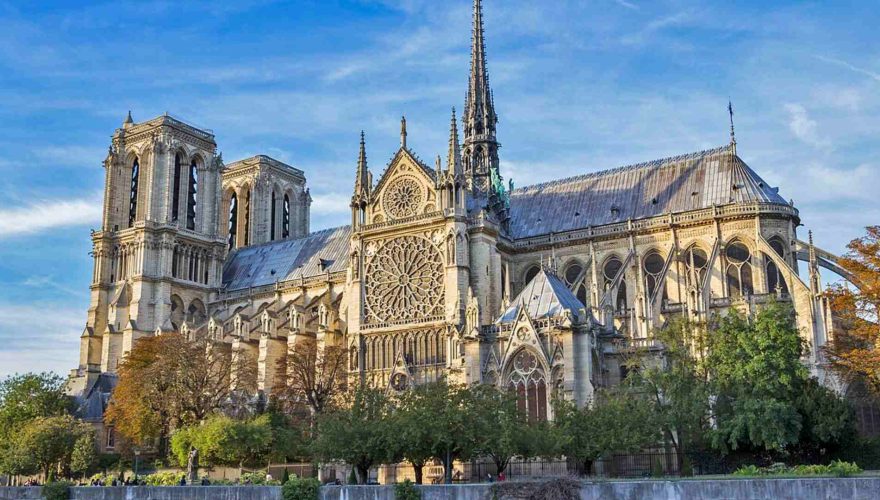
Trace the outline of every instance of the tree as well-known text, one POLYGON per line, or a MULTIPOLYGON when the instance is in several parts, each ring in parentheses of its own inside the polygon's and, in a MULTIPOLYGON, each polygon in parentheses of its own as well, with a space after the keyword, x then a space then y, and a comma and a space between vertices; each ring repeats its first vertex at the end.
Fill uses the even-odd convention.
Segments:
POLYGON ((393 440, 390 427, 392 409, 388 398, 379 390, 368 388, 358 388, 349 395, 348 401, 338 407, 319 415, 316 422, 317 434, 313 446, 316 456, 326 460, 341 460, 350 464, 355 468, 358 484, 366 484, 370 467, 389 458, 393 440))
POLYGON ((880 394, 880 226, 866 227, 867 235, 853 240, 848 245, 849 253, 839 260, 839 265, 850 274, 850 279, 858 288, 841 285, 836 285, 829 290, 830 303, 835 319, 834 337, 828 342, 825 351, 831 364, 844 379, 850 381, 856 378, 862 378, 875 394, 880 394))
POLYGON ((421 403, 432 417, 422 423, 427 429, 428 440, 431 444, 432 456, 440 460, 444 468, 444 481, 448 484, 452 482, 453 462, 457 459, 468 459, 477 451, 478 427, 476 420, 476 400, 474 392, 463 386, 449 384, 444 380, 425 384, 418 387, 421 392, 421 403))
POLYGON ((849 403, 832 390, 820 384, 816 378, 810 377, 802 382, 795 403, 803 423, 798 442, 792 449, 803 460, 816 463, 828 455, 853 442, 856 436, 854 411, 849 403))
POLYGON ((208 465, 229 465, 242 467, 265 462, 272 449, 273 439, 273 432, 268 414, 246 420, 236 420, 220 414, 212 416, 198 424, 184 427, 176 430, 171 437, 171 449, 179 465, 187 466, 191 449, 194 448, 198 450, 201 463, 208 465))
POLYGON ((711 434, 714 446, 723 450, 751 446, 759 449, 781 451, 787 446, 796 443, 803 427, 803 420, 795 403, 801 383, 807 376, 807 371, 800 359, 803 343, 795 323, 793 310, 787 305, 775 303, 762 308, 753 321, 733 309, 724 317, 718 319, 709 337, 708 368, 714 402, 712 409, 716 427, 711 434))
MULTIPOLYGON (((297 407, 302 406, 308 408, 311 421, 325 410, 331 402, 345 390, 347 352, 342 346, 325 346, 320 349, 312 342, 298 342, 285 357, 278 360, 278 372, 288 374, 286 383, 274 388, 278 398, 287 412, 291 414, 296 413, 297 407)), ((279 376, 279 380, 285 379, 279 376)))
POLYGON ((63 378, 55 374, 45 372, 38 374, 31 373, 11 376, 0 382, 0 448, 10 435, 16 434, 22 426, 37 418, 64 415, 70 410, 71 400, 65 393, 66 382, 63 378))
POLYGON ((69 415, 53 417, 41 417, 33 420, 23 427, 12 443, 12 455, 17 462, 18 474, 26 474, 39 472, 43 474, 44 479, 50 479, 55 471, 61 470, 63 472, 70 469, 72 456, 77 443, 81 439, 88 439, 94 444, 94 430, 87 424, 76 421, 69 415))
MULTIPOLYGON (((231 357, 210 340, 202 339, 191 341, 175 332, 159 336, 140 338, 118 368, 119 380, 105 416, 107 423, 114 426, 117 432, 137 446, 151 445, 158 440, 159 454, 164 455, 168 437, 173 429, 200 421, 218 409, 231 396, 230 379, 233 367, 231 357)), ((237 379, 255 376, 255 370, 238 365, 237 379)))
POLYGON ((430 428, 426 423, 433 419, 432 409, 424 402, 430 393, 425 386, 417 386, 400 395, 392 419, 392 424, 396 436, 392 443, 393 447, 392 460, 397 461, 405 459, 413 466, 416 484, 423 484, 423 467, 434 455, 434 450, 430 428))
POLYGON ((477 452, 491 457, 499 473, 505 470, 511 459, 517 455, 525 457, 537 451, 538 446, 530 441, 534 438, 538 438, 537 427, 530 426, 525 414, 518 410, 516 398, 511 393, 500 391, 494 386, 479 385, 472 388, 471 392, 474 399, 473 409, 475 410, 473 424, 476 429, 477 442, 475 447, 477 452))
POLYGON ((578 461, 583 467, 584 473, 589 474, 594 461, 609 453, 615 452, 630 453, 656 443, 659 437, 659 430, 654 421, 654 416, 651 405, 646 399, 627 390, 612 392, 600 392, 595 394, 592 404, 579 408, 573 402, 560 400, 555 402, 555 424, 563 437, 562 450, 565 455, 578 461))
POLYGON ((98 458, 94 433, 84 433, 77 438, 71 453, 70 466, 71 473, 79 477, 85 477, 92 468, 96 465, 98 458))
POLYGON ((636 389, 646 393, 653 405, 658 424, 662 429, 665 438, 675 449, 680 471, 685 471, 684 460, 690 450, 700 442, 709 426, 709 398, 708 375, 705 364, 706 348, 706 324, 689 321, 685 318, 676 318, 663 328, 654 332, 654 336, 664 347, 662 357, 647 353, 642 354, 639 361, 640 369, 634 372, 631 382, 636 389))

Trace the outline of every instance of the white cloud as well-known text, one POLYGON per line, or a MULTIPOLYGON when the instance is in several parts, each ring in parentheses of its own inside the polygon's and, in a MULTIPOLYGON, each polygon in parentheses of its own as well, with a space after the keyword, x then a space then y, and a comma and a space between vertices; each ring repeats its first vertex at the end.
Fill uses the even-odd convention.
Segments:
POLYGON ((352 195, 332 192, 334 193, 313 194, 313 201, 311 207, 312 213, 324 215, 339 214, 347 213, 349 210, 349 201, 352 195))
POLYGON ((631 10, 639 10, 639 6, 633 3, 626 0, 612 0, 616 3, 621 6, 631 10))
POLYGON ((60 200, 43 199, 22 207, 0 209, 0 238, 37 233, 54 228, 87 225, 91 224, 98 225, 101 219, 102 205, 100 196, 96 197, 60 200))
POLYGON ((791 131, 797 138, 806 143, 818 148, 823 149, 830 147, 830 141, 819 136, 817 122, 810 117, 806 109, 803 105, 795 103, 790 103, 785 105, 785 109, 789 114, 789 127, 791 131))
POLYGON ((880 73, 856 66, 846 61, 838 59, 821 56, 817 56, 818 59, 829 63, 844 67, 854 72, 867 76, 880 83, 880 73))
POLYGON ((85 312, 77 308, 61 307, 51 304, 39 306, 0 304, 0 344, 0 378, 16 373, 74 368, 77 364, 79 337, 85 324, 85 312))

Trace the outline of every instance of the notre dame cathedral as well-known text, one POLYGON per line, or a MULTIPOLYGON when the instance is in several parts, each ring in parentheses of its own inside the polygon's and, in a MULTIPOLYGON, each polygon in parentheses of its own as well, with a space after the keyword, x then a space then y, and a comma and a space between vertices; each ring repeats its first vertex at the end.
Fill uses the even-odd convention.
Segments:
POLYGON ((364 136, 352 169, 351 224, 313 232, 309 230, 310 197, 305 172, 264 155, 224 164, 213 135, 167 115, 137 123, 129 116, 113 135, 107 158, 102 228, 92 233, 94 263, 90 308, 81 341, 79 366, 71 375, 72 390, 90 401, 90 416, 99 421, 119 363, 139 338, 173 332, 213 339, 257 367, 255 394, 267 396, 286 374, 273 368, 299 342, 347 348, 349 376, 393 390, 443 377, 462 383, 488 383, 516 390, 521 407, 534 419, 553 418, 549 402, 554 395, 585 404, 597 388, 614 385, 625 375, 620 350, 631 345, 660 350, 648 334, 677 314, 699 319, 732 307, 748 311, 772 299, 792 303, 808 347, 808 365, 822 377, 821 347, 831 333, 831 318, 820 289, 819 266, 835 269, 835 257, 800 239, 800 212, 739 158, 732 123, 729 143, 716 148, 523 187, 505 183, 499 167, 498 117, 488 77, 481 3, 474 0, 470 76, 460 120, 453 110, 446 157, 426 164, 407 145, 406 121, 401 122, 400 147, 388 165, 368 166, 364 136), (807 267, 801 279, 799 260, 807 267))

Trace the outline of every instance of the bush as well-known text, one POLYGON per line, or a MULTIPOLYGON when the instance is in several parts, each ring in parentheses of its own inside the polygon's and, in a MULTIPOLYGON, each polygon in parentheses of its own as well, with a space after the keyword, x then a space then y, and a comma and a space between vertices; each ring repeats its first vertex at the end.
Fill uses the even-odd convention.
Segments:
POLYGON ((241 484, 260 485, 281 485, 282 483, 276 479, 268 480, 266 472, 262 471, 254 471, 256 472, 245 473, 241 475, 240 482, 241 484))
POLYGON ((854 463, 837 460, 831 462, 831 463, 828 467, 830 473, 838 477, 846 477, 859 474, 863 471, 858 465, 854 463))
POLYGON ((762 475, 763 473, 762 469, 754 465, 747 465, 741 467, 732 473, 735 476, 755 476, 762 475))
POLYGON ((113 480, 117 477, 115 474, 107 473, 97 473, 89 478, 90 485, 92 481, 96 480, 102 485, 107 486, 111 486, 113 480))
POLYGON ((185 476, 185 472, 174 472, 169 471, 165 472, 159 472, 149 475, 144 478, 146 485, 151 486, 175 486, 180 484, 180 482, 185 476))
POLYGON ((407 479, 407 480, 395 484, 394 488, 396 500, 421 500, 421 493, 411 481, 407 479))
POLYGON ((282 486, 282 496, 283 500, 316 500, 319 496, 320 482, 315 478, 301 478, 293 477, 282 486))
POLYGON ((44 485, 41 490, 42 496, 47 500, 67 500, 70 498, 69 493, 69 487, 73 485, 73 483, 65 481, 59 481, 57 482, 50 482, 44 485))

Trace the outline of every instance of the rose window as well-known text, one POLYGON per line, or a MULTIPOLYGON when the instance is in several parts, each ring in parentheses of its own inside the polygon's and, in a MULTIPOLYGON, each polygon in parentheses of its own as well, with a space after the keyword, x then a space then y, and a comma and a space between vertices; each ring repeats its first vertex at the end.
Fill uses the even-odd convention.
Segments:
POLYGON ((427 239, 415 236, 404 236, 390 241, 376 251, 375 256, 368 262, 365 277, 366 301, 368 322, 414 322, 431 320, 443 315, 443 267, 440 251, 427 239))
POLYGON ((397 180, 390 185, 383 196, 383 206, 386 213, 395 218, 402 218, 411 216, 417 214, 423 202, 423 193, 420 185, 415 179, 408 177, 404 177, 397 180))

